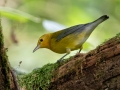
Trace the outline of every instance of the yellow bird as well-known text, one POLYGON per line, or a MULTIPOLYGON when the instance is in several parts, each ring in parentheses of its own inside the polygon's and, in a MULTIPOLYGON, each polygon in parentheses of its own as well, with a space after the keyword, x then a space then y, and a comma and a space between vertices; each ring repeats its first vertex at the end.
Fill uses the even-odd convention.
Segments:
POLYGON ((63 30, 62 30, 55 32, 42 35, 39 39, 37 45, 33 51, 34 53, 37 49, 42 48, 47 48, 53 51, 54 52, 61 54, 66 53, 61 59, 60 57, 60 61, 62 59, 72 51, 75 50, 80 49, 81 51, 83 43, 86 41, 92 32, 98 25, 110 17, 106 16, 108 15, 104 15, 102 16, 96 20, 92 22, 85 24, 81 24, 70 27, 63 30))

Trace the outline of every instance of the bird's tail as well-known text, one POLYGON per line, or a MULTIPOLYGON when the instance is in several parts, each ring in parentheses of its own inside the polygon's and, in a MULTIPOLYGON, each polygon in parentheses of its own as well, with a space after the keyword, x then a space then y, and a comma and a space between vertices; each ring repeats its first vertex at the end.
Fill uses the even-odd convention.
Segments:
POLYGON ((88 24, 88 25, 85 30, 86 32, 86 34, 87 36, 91 34, 94 29, 101 23, 109 18, 107 15, 104 15, 102 16, 96 20, 88 24))
POLYGON ((91 23, 94 24, 96 27, 98 25, 109 18, 109 17, 110 16, 104 15, 102 16, 96 20, 91 23))

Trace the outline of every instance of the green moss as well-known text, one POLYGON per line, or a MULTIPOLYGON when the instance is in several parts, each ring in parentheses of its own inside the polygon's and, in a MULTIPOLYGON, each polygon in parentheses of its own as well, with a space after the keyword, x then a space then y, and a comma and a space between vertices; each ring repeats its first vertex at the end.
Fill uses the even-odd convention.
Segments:
POLYGON ((57 68, 69 61, 69 60, 71 57, 67 59, 63 59, 61 62, 57 62, 53 64, 47 64, 45 65, 41 68, 34 69, 31 73, 20 76, 18 76, 18 80, 21 87, 24 87, 28 90, 48 90, 48 88, 50 84, 52 77, 57 74, 56 72, 57 68))
POLYGON ((20 76, 18 76, 18 80, 21 87, 24 87, 28 90, 48 90, 48 88, 50 84, 52 77, 54 77, 54 75, 58 73, 56 73, 57 68, 64 64, 64 63, 68 62, 68 61, 71 57, 69 59, 65 59, 58 63, 59 62, 52 64, 47 64, 45 65, 41 68, 34 69, 31 73, 20 76))
POLYGON ((119 33, 117 34, 116 35, 116 36, 120 43, 120 33, 119 33))
POLYGON ((47 88, 48 88, 52 78, 54 76, 54 72, 55 70, 58 66, 58 64, 56 63, 54 64, 47 64, 45 65, 41 68, 35 69, 30 73, 23 76, 19 77, 19 83, 21 87, 24 87, 28 90, 47 90, 47 88))
POLYGON ((5 51, 4 53, 3 51, 3 56, 2 54, 3 58, 2 56, 3 61, 2 59, 3 63, 2 61, 3 66, 2 67, 3 73, 6 79, 5 80, 5 87, 9 89, 7 90, 9 90, 10 86, 10 79, 9 74, 10 68, 8 62, 8 58, 5 51))
POLYGON ((117 34, 115 35, 119 37, 120 37, 120 33, 119 33, 117 34))
POLYGON ((4 45, 3 42, 3 37, 2 32, 1 19, 1 14, 0 17, 0 49, 2 49, 4 45))

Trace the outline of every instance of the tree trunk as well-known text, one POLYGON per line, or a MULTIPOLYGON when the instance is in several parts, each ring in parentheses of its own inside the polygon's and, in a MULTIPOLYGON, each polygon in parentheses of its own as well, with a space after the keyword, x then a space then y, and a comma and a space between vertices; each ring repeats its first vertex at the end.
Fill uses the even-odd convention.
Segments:
POLYGON ((10 65, 8 61, 8 58, 6 54, 7 49, 5 47, 4 49, 4 44, 2 32, 1 19, 0 20, 0 90, 18 90, 17 83, 16 85, 16 80, 13 72, 10 67, 10 65))
POLYGON ((117 35, 117 36, 109 40, 103 44, 97 47, 96 49, 89 52, 85 54, 78 54, 72 58, 71 59, 70 61, 65 64, 61 66, 55 71, 56 73, 52 79, 50 86, 48 90, 120 90, 120 35, 117 35))

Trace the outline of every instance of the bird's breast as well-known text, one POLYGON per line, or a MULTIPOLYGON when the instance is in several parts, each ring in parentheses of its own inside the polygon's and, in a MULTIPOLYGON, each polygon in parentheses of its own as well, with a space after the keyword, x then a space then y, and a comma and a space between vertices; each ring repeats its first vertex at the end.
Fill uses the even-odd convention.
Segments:
POLYGON ((81 47, 85 40, 85 34, 83 33, 79 33, 81 34, 78 33, 76 34, 72 34, 67 36, 63 38, 59 41, 55 41, 57 40, 54 38, 51 39, 50 45, 50 49, 55 52, 58 53, 62 53, 60 54, 65 53, 66 53, 66 49, 69 48, 71 51, 74 50, 81 48, 81 47))

